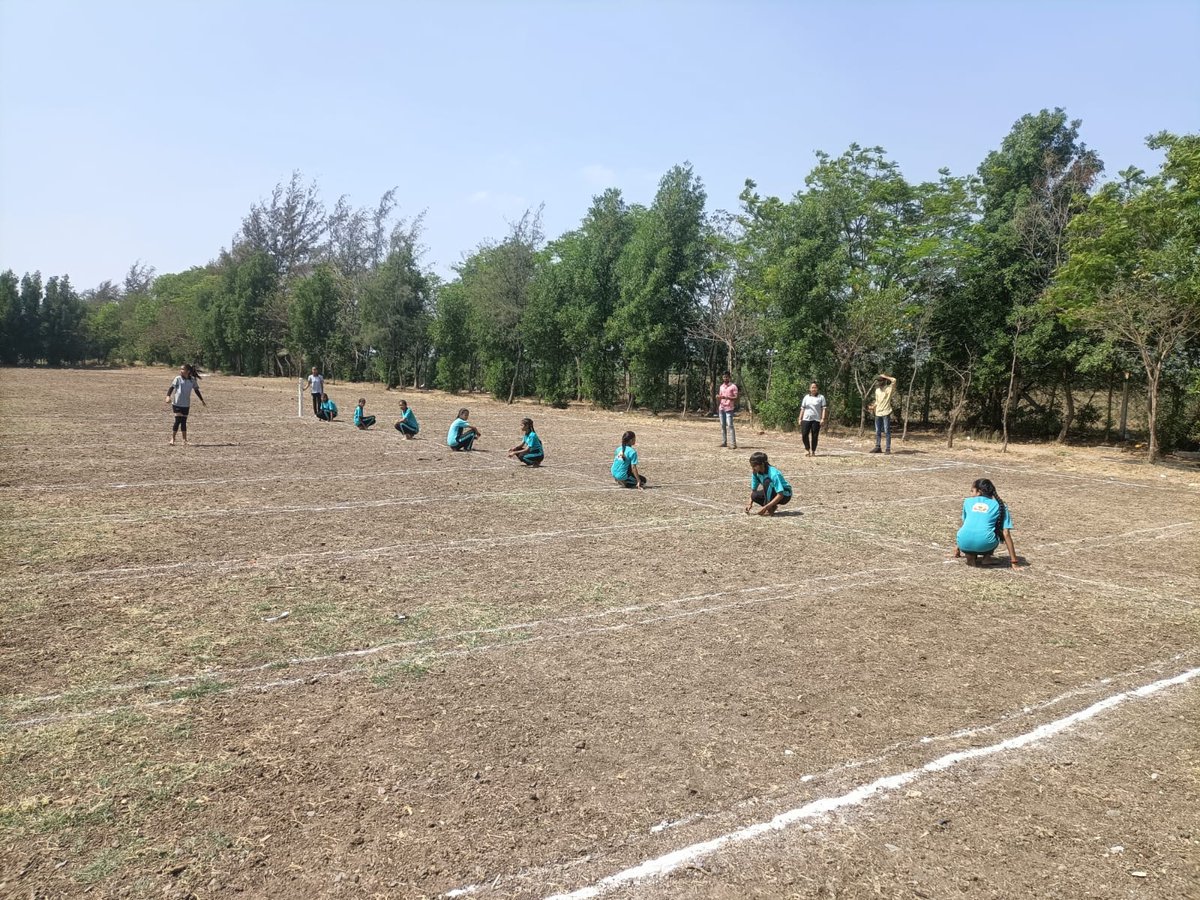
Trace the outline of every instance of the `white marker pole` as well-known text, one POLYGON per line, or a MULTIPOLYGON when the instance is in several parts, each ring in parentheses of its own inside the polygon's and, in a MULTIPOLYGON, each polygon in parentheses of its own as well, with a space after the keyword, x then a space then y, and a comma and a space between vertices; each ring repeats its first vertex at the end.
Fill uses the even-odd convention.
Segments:
POLYGON ((301 357, 301 363, 300 368, 298 371, 298 401, 297 412, 298 418, 303 418, 303 391, 304 383, 302 379, 303 367, 303 357, 301 357))

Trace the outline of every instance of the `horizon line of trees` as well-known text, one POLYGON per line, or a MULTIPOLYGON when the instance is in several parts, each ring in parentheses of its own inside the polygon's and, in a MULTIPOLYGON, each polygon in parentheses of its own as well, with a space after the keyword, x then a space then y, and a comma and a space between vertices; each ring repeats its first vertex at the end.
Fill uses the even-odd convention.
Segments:
POLYGON ((443 282, 422 263, 421 218, 399 218, 393 188, 373 208, 355 208, 342 196, 330 211, 298 172, 249 210, 232 245, 206 265, 167 275, 135 262, 124 279, 77 293, 66 276, 0 274, 0 360, 6 364, 193 363, 236 374, 294 376, 311 363, 335 377, 488 392, 502 400, 531 395, 547 403, 708 412, 722 371, 734 373, 753 412, 766 426, 791 427, 810 380, 825 385, 835 420, 863 425, 873 377, 886 370, 899 378, 902 424, 944 422, 949 446, 963 427, 1063 441, 1087 429, 1113 428, 1113 398, 1133 376, 1144 387, 1148 458, 1200 439, 1200 135, 1156 134, 1147 143, 1165 152, 1162 168, 1153 175, 1130 168, 1103 182, 1104 163, 1080 138, 1080 122, 1055 109, 1023 116, 972 175, 910 183, 881 148, 852 145, 838 156, 822 153, 791 198, 765 196, 747 179, 737 212, 707 211, 704 185, 688 163, 670 168, 649 205, 630 203, 613 187, 596 196, 577 228, 547 241, 538 208, 511 222, 504 238, 480 244, 443 282), (1107 395, 1107 412, 1079 397, 1107 395))

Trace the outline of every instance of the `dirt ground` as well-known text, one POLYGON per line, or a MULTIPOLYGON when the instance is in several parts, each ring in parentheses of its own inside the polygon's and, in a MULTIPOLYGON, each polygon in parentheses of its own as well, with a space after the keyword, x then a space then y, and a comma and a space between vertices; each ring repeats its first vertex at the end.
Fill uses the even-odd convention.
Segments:
POLYGON ((207 376, 186 446, 170 446, 169 370, 47 371, 0 370, 0 897, 448 897, 825 898, 1200 897, 1200 470, 1184 463, 1151 468, 1110 448, 998 447, 913 440, 879 456, 853 433, 823 435, 820 455, 806 458, 798 435, 753 432, 743 421, 737 450, 720 449, 717 421, 614 414, 340 384, 328 388, 347 421, 359 395, 382 421, 370 433, 298 416, 294 382, 207 376), (1012 510, 1020 568, 971 569, 949 558, 962 499, 977 476, 991 477, 1012 510), (790 480, 797 498, 775 519, 744 516, 751 452, 762 449, 790 480), (648 491, 615 487, 606 470, 624 429, 636 430, 648 491), (531 415, 548 451, 545 467, 528 470, 504 456, 531 415), (483 430, 480 453, 451 453, 443 437, 460 405, 483 430), (390 425, 404 396, 423 425, 419 439, 404 442, 390 425))

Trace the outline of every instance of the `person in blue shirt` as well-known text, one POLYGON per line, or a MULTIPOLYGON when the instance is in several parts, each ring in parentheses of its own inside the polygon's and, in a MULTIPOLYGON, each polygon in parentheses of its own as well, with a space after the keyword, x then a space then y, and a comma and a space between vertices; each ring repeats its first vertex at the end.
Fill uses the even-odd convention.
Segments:
POLYGON ((620 446, 616 450, 610 472, 615 481, 623 487, 642 490, 647 482, 646 477, 641 475, 638 466, 638 454, 635 448, 636 436, 633 431, 626 431, 622 437, 620 446))
POLYGON ((536 432, 531 418, 522 418, 521 423, 522 432, 524 437, 522 442, 509 450, 508 456, 516 458, 527 466, 540 466, 544 458, 544 448, 536 432))
POLYGON ((750 500, 745 510, 746 514, 751 514, 754 504, 760 504, 758 515, 773 516, 778 508, 789 503, 792 497, 792 488, 778 469, 770 465, 767 454, 755 451, 750 457, 750 464, 752 472, 750 500))
POLYGON ((317 414, 319 419, 326 422, 331 422, 338 417, 338 409, 335 403, 330 399, 326 393, 322 393, 321 398, 321 402, 317 414))
POLYGON ((453 450, 457 451, 472 450, 474 441, 482 436, 481 431, 468 422, 469 412, 468 408, 463 408, 458 411, 458 416, 451 425, 447 437, 447 445, 453 450))
POLYGON ((973 482, 971 496, 964 499, 962 506, 962 524, 956 535, 955 559, 965 555, 968 566, 981 566, 990 561, 993 553, 1002 540, 1008 552, 1011 568, 1018 568, 1018 561, 1011 534, 1012 524, 1010 510, 997 494, 995 486, 989 479, 981 478, 973 482))
POLYGON ((360 398, 354 412, 353 423, 355 427, 364 430, 368 429, 376 424, 376 417, 372 415, 365 415, 365 398, 360 398))
POLYGON ((395 428, 408 440, 412 440, 419 431, 419 425, 415 415, 409 407, 405 400, 399 400, 400 406, 401 417, 395 424, 395 428))

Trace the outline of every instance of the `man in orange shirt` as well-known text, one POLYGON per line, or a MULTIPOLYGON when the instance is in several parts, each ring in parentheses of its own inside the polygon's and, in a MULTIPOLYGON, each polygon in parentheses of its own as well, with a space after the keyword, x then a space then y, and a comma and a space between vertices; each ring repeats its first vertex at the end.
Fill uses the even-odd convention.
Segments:
POLYGON ((724 372, 722 376, 722 383, 719 388, 719 415, 721 423, 722 435, 721 447, 732 446, 733 449, 737 449, 735 429, 733 421, 736 407, 736 401, 739 393, 738 388, 731 380, 730 372, 724 372))

